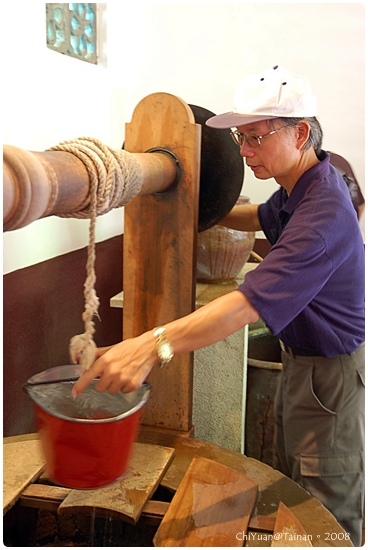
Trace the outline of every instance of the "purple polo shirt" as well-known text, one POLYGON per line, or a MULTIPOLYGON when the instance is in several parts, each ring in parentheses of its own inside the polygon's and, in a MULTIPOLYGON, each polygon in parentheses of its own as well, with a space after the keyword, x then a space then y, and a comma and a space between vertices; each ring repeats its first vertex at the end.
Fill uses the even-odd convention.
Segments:
POLYGON ((254 271, 248 273, 238 290, 245 294, 272 332, 294 350, 312 351, 317 355, 329 357, 354 352, 364 341, 365 316, 364 311, 364 245, 356 214, 346 185, 339 173, 329 162, 329 155, 323 151, 319 163, 303 174, 288 197, 284 189, 280 187, 267 202, 259 206, 259 219, 263 230, 272 247, 269 253, 254 271))

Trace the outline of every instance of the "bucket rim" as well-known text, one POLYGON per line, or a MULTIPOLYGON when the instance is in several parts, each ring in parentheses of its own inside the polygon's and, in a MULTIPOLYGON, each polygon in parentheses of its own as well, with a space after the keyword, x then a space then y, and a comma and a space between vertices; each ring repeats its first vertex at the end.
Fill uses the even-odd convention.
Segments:
MULTIPOLYGON (((144 382, 140 387, 127 394, 137 392, 141 389, 143 389, 143 394, 141 399, 135 406, 121 414, 111 417, 98 419, 80 418, 74 418, 58 413, 52 413, 39 403, 30 395, 30 391, 35 385, 26 383, 23 387, 31 399, 33 404, 50 416, 60 419, 67 422, 76 423, 95 425, 96 424, 106 424, 113 423, 133 415, 145 405, 148 399, 150 392, 152 386, 148 383, 144 382)), ((95 378, 93 382, 97 381, 99 380, 95 378)))

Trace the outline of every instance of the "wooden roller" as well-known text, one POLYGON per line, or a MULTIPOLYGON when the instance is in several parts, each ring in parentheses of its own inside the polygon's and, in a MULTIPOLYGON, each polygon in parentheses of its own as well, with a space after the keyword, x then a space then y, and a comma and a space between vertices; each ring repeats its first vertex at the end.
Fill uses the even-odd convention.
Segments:
MULTIPOLYGON (((23 227, 38 219, 52 215, 72 214, 89 204, 90 180, 86 166, 79 158, 72 153, 61 151, 32 152, 23 150, 13 146, 5 145, 3 163, 3 230, 7 231, 23 227)), ((156 152, 152 153, 135 154, 134 156, 143 175, 143 183, 139 194, 148 194, 167 190, 175 181, 177 177, 177 167, 173 158, 166 154, 156 152)))
MULTIPOLYGON (((90 200, 90 177, 84 162, 71 152, 49 150, 44 152, 29 152, 10 145, 4 145, 3 176, 3 230, 7 231, 21 228, 38 219, 52 215, 62 215, 71 217, 82 209, 88 207, 90 200)), ((244 166, 238 148, 230 138, 228 131, 209 128, 205 123, 214 113, 196 105, 186 105, 186 109, 192 111, 195 123, 201 126, 200 144, 200 190, 199 199, 198 230, 203 231, 213 226, 228 213, 235 203, 241 191, 244 173, 244 166)), ((171 154, 179 144, 166 139, 167 121, 155 120, 151 112, 147 121, 155 126, 163 124, 153 142, 152 152, 130 153, 143 177, 142 186, 137 195, 146 195, 165 191, 177 182, 178 174, 182 171, 184 159, 171 154)), ((142 120, 142 125, 136 129, 137 135, 143 138, 146 134, 147 122, 142 120)), ((173 96, 167 94, 159 94, 164 102, 162 110, 173 96)), ((130 154, 116 148, 115 155, 130 154)), ((147 97, 148 101, 154 100, 157 94, 147 97)), ((178 98, 174 99, 179 105, 184 103, 178 98)), ((175 117, 172 123, 173 127, 178 126, 175 117)))

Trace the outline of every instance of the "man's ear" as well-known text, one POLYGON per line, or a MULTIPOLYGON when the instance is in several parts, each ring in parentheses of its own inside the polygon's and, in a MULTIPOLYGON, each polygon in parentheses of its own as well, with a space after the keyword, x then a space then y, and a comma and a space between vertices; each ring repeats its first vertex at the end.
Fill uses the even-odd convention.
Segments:
POLYGON ((297 146, 300 150, 301 149, 307 141, 309 137, 310 133, 310 126, 308 122, 303 120, 296 126, 297 134, 297 146))

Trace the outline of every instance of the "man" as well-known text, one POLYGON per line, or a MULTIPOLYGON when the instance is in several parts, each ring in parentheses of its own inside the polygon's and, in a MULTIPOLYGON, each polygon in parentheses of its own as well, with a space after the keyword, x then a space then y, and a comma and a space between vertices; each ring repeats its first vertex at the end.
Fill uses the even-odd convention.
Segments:
POLYGON ((101 377, 96 387, 101 391, 131 391, 141 384, 155 365, 169 362, 174 353, 185 353, 213 344, 261 317, 273 333, 280 338, 282 349, 283 375, 276 399, 276 443, 279 459, 277 467, 324 503, 350 535, 354 544, 359 545, 361 540, 363 498, 364 370, 364 248, 357 218, 345 182, 329 162, 329 155, 321 150, 322 132, 316 117, 316 101, 305 79, 277 66, 246 79, 235 92, 234 111, 210 118, 206 124, 216 128, 229 128, 247 164, 259 180, 274 178, 281 188, 263 205, 242 205, 234 208, 222 223, 236 229, 257 231, 262 229, 272 245, 270 252, 259 266, 248 274, 238 289, 217 299, 189 315, 107 349, 74 386, 73 395, 78 395, 94 377, 101 377))

